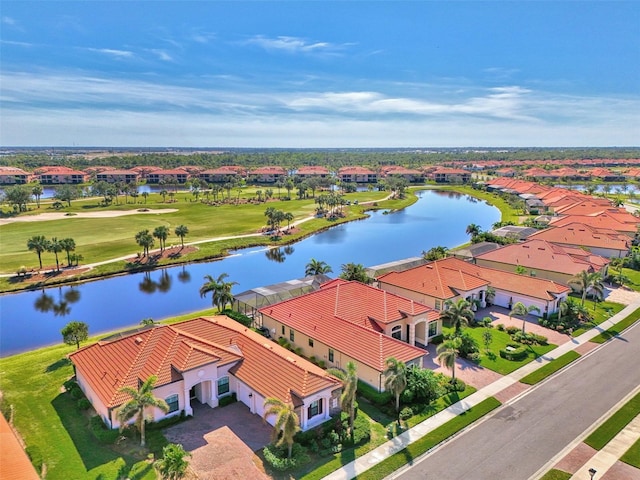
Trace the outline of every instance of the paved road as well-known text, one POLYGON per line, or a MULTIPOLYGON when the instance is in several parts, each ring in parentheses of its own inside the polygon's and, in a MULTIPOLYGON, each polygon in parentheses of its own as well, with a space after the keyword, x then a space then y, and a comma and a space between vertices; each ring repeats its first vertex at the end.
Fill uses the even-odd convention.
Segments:
POLYGON ((551 459, 635 388, 640 384, 640 368, 637 363, 640 352, 640 324, 636 324, 621 338, 615 339, 601 348, 594 351, 555 377, 532 390, 515 402, 498 410, 496 414, 419 461, 413 467, 396 477, 405 480, 527 480, 551 459))

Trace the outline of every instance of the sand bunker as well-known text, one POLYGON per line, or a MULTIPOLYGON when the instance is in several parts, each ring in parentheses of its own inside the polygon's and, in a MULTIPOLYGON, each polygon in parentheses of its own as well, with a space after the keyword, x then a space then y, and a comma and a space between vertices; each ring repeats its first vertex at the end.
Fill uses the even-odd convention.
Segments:
POLYGON ((139 209, 137 210, 126 210, 120 211, 116 210, 110 211, 88 212, 79 212, 72 215, 69 215, 64 212, 48 212, 35 215, 31 215, 0 219, 0 225, 3 225, 18 222, 33 222, 57 220, 75 218, 110 218, 129 215, 138 215, 161 214, 173 213, 178 211, 178 209, 139 209))

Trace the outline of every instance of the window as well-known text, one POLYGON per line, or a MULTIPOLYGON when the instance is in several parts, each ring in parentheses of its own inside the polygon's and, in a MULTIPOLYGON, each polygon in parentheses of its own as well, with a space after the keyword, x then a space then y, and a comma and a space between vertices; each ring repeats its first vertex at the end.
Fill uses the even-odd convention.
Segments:
POLYGON ((333 362, 334 360, 334 351, 331 349, 329 349, 328 354, 328 358, 330 362, 333 362))
POLYGON ((292 343, 294 340, 294 331, 292 330, 290 330, 289 334, 289 338, 292 343))
POLYGON ((218 396, 221 396, 230 392, 229 383, 229 378, 230 377, 226 376, 221 378, 217 381, 218 396))
POLYGON ((439 300, 435 300, 435 309, 439 311, 441 310, 442 304, 441 306, 441 301, 439 300))
POLYGON ((392 328, 391 335, 394 338, 400 340, 402 340, 402 327, 400 326, 396 326, 392 328))
POLYGON ((434 321, 429 323, 429 329, 428 336, 431 337, 437 335, 437 321, 434 321))
POLYGON ((323 410, 322 405, 322 398, 311 403, 308 408, 308 419, 310 419, 314 417, 315 416, 322 414, 323 410))
POLYGON ((165 397, 165 401, 169 407, 169 409, 167 413, 170 413, 178 411, 179 407, 179 399, 177 393, 166 398, 165 397))
POLYGON ((281 327, 281 334, 284 335, 285 335, 285 327, 283 324, 281 327))
POLYGON ((313 347, 314 345, 314 341, 311 337, 310 339, 309 337, 308 342, 309 347, 313 347))

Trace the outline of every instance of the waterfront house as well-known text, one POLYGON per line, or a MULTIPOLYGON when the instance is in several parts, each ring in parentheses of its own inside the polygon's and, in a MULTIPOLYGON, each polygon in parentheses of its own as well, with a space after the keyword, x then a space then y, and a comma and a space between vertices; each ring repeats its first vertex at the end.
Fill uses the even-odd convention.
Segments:
POLYGON ((341 182, 346 183, 377 183, 378 179, 378 174, 371 169, 359 166, 352 166, 350 167, 343 167, 338 170, 338 177, 341 182))
POLYGON ((284 180, 287 176, 287 172, 284 167, 274 166, 267 166, 263 167, 257 168, 248 172, 248 183, 267 184, 272 184, 284 180))
POLYGON ((48 166, 39 168, 34 172, 36 178, 42 185, 63 184, 80 184, 86 182, 89 176, 86 172, 75 170, 71 168, 62 166, 48 166))
POLYGON ((133 170, 114 169, 111 169, 96 173, 96 181, 104 181, 108 183, 134 183, 138 182, 140 178, 140 174, 133 170))
POLYGON ((564 246, 571 246, 586 249, 590 252, 608 258, 623 258, 629 253, 631 246, 631 239, 626 235, 617 232, 613 230, 594 227, 583 223, 573 222, 562 226, 552 227, 542 230, 530 236, 529 239, 539 239, 543 240, 564 246))
POLYGON ((0 166, 0 184, 6 185, 27 184, 31 179, 32 175, 29 173, 21 169, 16 167, 6 166, 0 166))

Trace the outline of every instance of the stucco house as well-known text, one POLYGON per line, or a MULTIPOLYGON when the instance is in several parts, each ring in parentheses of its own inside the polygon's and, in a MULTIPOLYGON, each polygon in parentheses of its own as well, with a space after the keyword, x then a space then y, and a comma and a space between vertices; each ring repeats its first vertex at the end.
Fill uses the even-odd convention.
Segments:
POLYGON ((482 308, 486 306, 488 286, 496 292, 492 304, 510 309, 514 303, 521 302, 527 306, 535 305, 540 311, 537 315, 541 316, 556 312, 560 303, 567 297, 571 290, 569 287, 549 280, 479 266, 456 258, 451 257, 439 260, 401 272, 391 272, 377 278, 380 288, 431 306, 437 310, 445 310, 447 300, 456 301, 463 298, 482 308))
POLYGON ((441 333, 441 323, 438 312, 422 304, 358 282, 338 279, 322 285, 319 290, 259 309, 257 321, 269 329, 273 338, 283 337, 295 347, 300 348, 305 356, 321 360, 329 367, 343 368, 350 360, 355 363, 361 380, 380 391, 384 391, 384 378, 385 360, 392 356, 408 365, 421 366, 426 350, 419 347, 427 344, 430 338, 441 333))
MULTIPOLYGON (((120 427, 116 411, 129 397, 119 390, 124 386, 135 388, 152 374, 159 377, 153 395, 165 400, 171 409, 165 414, 156 408, 152 413, 154 421, 181 413, 193 415, 194 401, 216 408, 221 398, 235 393, 238 400, 246 405, 253 414, 262 415, 265 397, 274 397, 286 402, 292 402, 299 417, 301 429, 305 430, 320 424, 339 411, 339 397, 342 387, 341 382, 322 369, 225 316, 194 319, 173 325, 157 325, 111 340, 104 340, 83 348, 69 355, 75 367, 78 384, 106 424, 112 428, 120 427)), ((274 418, 266 418, 273 425, 274 418)))

